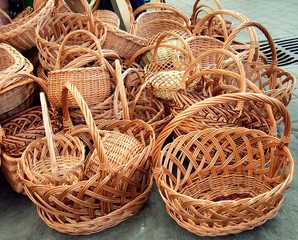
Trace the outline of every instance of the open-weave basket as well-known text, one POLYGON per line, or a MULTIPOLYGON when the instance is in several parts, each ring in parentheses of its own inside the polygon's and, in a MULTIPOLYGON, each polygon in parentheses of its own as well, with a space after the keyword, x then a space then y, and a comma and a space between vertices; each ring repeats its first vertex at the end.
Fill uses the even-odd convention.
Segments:
MULTIPOLYGON (((89 147, 90 153, 88 156, 83 178, 82 180, 72 185, 52 186, 44 186, 32 184, 22 170, 23 164, 19 165, 19 172, 27 194, 30 198, 37 206, 39 215, 50 227, 62 232, 75 235, 85 235, 97 232, 116 225, 135 214, 141 209, 148 198, 152 187, 152 177, 150 171, 151 163, 148 159, 154 142, 154 134, 152 128, 140 120, 106 121, 100 125, 101 130, 98 129, 92 119, 91 113, 77 90, 71 83, 67 82, 63 94, 63 103, 67 103, 67 88, 73 94, 86 118, 87 127, 74 130, 70 132, 73 136, 79 136, 89 147), (124 139, 134 139, 134 145, 127 145, 124 139), (138 151, 131 153, 129 149, 134 149, 139 146, 143 146, 138 151), (122 141, 120 137, 124 137, 122 141), (116 140, 118 136, 119 141, 116 140)), ((69 113, 65 112, 65 125, 69 120, 69 113)))
MULTIPOLYGON (((261 90, 245 76, 245 70, 239 58, 230 51, 222 49, 210 49, 201 54, 199 57, 188 66, 182 78, 187 88, 195 81, 197 83, 192 92, 179 91, 175 93, 174 104, 170 109, 173 116, 175 116, 185 109, 195 103, 211 97, 229 93, 240 92, 254 92, 261 93, 261 90), (206 59, 213 59, 208 68, 204 68, 199 71, 195 71, 198 64, 204 63, 206 59), (227 70, 226 67, 227 63, 236 66, 233 71, 227 70), (214 59, 213 55, 217 56, 214 59)), ((272 108, 267 104, 262 104, 251 101, 244 104, 240 102, 235 105, 229 103, 220 105, 215 107, 206 108, 181 123, 174 131, 176 135, 210 127, 237 126, 258 129, 268 133, 276 134, 276 123, 272 112, 272 108)))
POLYGON ((188 16, 182 11, 178 8, 173 5, 169 4, 154 2, 150 2, 152 3, 146 3, 137 8, 133 13, 133 18, 130 18, 131 21, 130 32, 133 33, 139 32, 138 28, 142 28, 143 25, 150 21, 155 20, 171 20, 174 22, 180 23, 188 28, 190 24, 190 20, 188 16))
POLYGON ((292 180, 294 168, 294 161, 288 148, 291 131, 291 123, 289 114, 284 106, 277 100, 260 93, 233 93, 210 98, 196 103, 175 117, 158 136, 155 147, 153 157, 155 164, 154 176, 160 193, 166 205, 167 213, 181 226, 194 234, 206 236, 216 236, 236 233, 256 227, 275 217, 282 205, 285 192, 292 180), (185 135, 181 135, 172 142, 163 147, 165 141, 171 133, 181 122, 204 108, 234 101, 261 101, 279 109, 283 116, 285 127, 281 139, 276 138, 258 130, 239 127, 209 128, 199 131, 195 131, 185 135))
MULTIPOLYGON (((39 51, 39 60, 44 69, 50 71, 55 69, 56 60, 58 55, 60 46, 63 40, 67 34, 73 31, 78 30, 85 30, 89 31, 97 37, 101 43, 105 40, 107 29, 103 22, 97 18, 94 17, 89 6, 85 0, 80 3, 82 3, 85 8, 85 14, 75 13, 68 11, 64 11, 63 8, 57 8, 54 15, 39 22, 36 28, 36 45, 39 51)), ((94 41, 87 36, 83 34, 67 44, 66 50, 68 46, 81 46, 91 48, 96 48, 94 41)))
POLYGON ((28 13, 28 9, 24 10, 26 14, 22 14, 14 19, 9 23, 5 25, 0 25, 0 42, 7 43, 15 48, 19 51, 25 51, 35 46, 36 46, 35 36, 35 28, 39 22, 45 19, 49 18, 53 11, 54 7, 54 0, 49 0, 43 7, 35 11, 28 13))
MULTIPOLYGON (((15 191, 19 193, 24 193, 23 186, 18 176, 17 171, 17 165, 20 160, 22 154, 31 141, 45 137, 45 132, 42 117, 41 106, 35 106, 14 116, 14 117, 3 122, 1 130, 4 131, 3 134, 1 143, 2 151, 2 165, 1 170, 8 182, 15 191)), ((62 130, 62 115, 55 111, 49 110, 50 119, 52 127, 53 132, 55 133, 62 130)))
MULTIPOLYGON (((64 84, 68 81, 72 82, 79 90, 87 103, 88 104, 93 105, 102 102, 111 95, 111 83, 109 70, 107 66, 107 62, 103 56, 100 44, 96 37, 91 32, 84 30, 77 30, 71 32, 65 36, 60 46, 56 62, 56 69, 48 72, 48 78, 46 82, 47 88, 47 93, 49 100, 54 107, 61 107, 61 97, 64 84), (97 50, 80 47, 70 47, 66 49, 65 48, 66 43, 72 40, 76 35, 87 35, 95 42, 97 50), (84 54, 78 57, 77 56, 78 52, 84 54)), ((78 106, 76 102, 73 98, 69 98, 69 106, 72 107, 78 106)))
MULTIPOLYGON (((85 148, 82 142, 77 138, 61 132, 56 134, 53 133, 53 128, 51 124, 45 96, 43 92, 40 93, 40 98, 42 109, 42 115, 45 133, 45 137, 32 141, 25 149, 18 164, 18 174, 24 175, 20 178, 23 184, 24 184, 22 177, 26 175, 26 180, 33 186, 44 187, 44 189, 49 188, 52 186, 61 186, 66 185, 70 186, 75 183, 79 182, 83 177, 83 169, 85 161, 85 148)), ((26 188, 25 191, 27 193, 26 188)))
MULTIPOLYGON (((244 15, 238 12, 229 10, 217 10, 209 13, 197 22, 193 31, 193 35, 198 36, 202 36, 200 35, 212 37, 223 41, 227 40, 234 28, 227 30, 223 24, 221 34, 218 34, 215 30, 215 33, 209 23, 216 17, 222 18, 225 16, 232 18, 235 23, 238 23, 237 27, 238 26, 250 20, 244 15), (205 27, 207 23, 208 28, 205 27)), ((226 47, 231 47, 237 51, 238 51, 242 59, 250 61, 257 61, 260 55, 259 45, 258 44, 258 40, 256 32, 254 28, 247 28, 250 44, 248 44, 242 41, 237 41, 237 39, 233 39, 226 47)))
MULTIPOLYGON (((263 25, 258 22, 249 21, 241 24, 236 28, 233 31, 225 42, 223 47, 229 46, 235 37, 244 29, 251 28, 253 27, 259 29, 265 36, 267 41, 270 48, 271 58, 271 64, 265 64, 260 61, 243 61, 245 68, 247 77, 265 94, 276 98, 282 102, 286 106, 288 105, 291 99, 293 91, 295 86, 296 80, 294 76, 287 71, 283 69, 278 67, 277 52, 272 38, 269 32, 263 25)), ((251 45, 250 49, 253 49, 256 43, 254 42, 250 42, 249 45, 251 45)), ((280 119, 280 115, 276 114, 276 119, 280 119)), ((231 65, 229 69, 233 70, 233 65, 231 65)))

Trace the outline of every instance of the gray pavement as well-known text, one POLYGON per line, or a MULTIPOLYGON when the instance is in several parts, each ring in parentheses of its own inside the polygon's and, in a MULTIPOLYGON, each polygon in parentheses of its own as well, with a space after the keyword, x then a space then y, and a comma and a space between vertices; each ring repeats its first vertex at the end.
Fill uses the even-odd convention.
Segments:
MULTIPOLYGON (((181 227, 166 213, 165 206, 155 186, 153 191, 143 210, 128 220, 112 228, 99 233, 88 236, 72 236, 60 233, 48 227, 39 217, 36 211, 34 204, 24 196, 16 193, 10 188, 0 174, 0 240, 41 240, 46 239, 50 240, 59 239, 63 240, 72 239, 125 239, 129 240, 136 239, 162 240, 177 239, 189 240, 194 239, 212 239, 207 237, 200 237, 190 233, 181 227)), ((297 0, 286 0, 282 1, 272 0, 221 0, 223 8, 238 11, 244 14, 251 20, 259 21, 267 27, 274 39, 293 37, 298 36, 298 29, 297 25, 298 15, 298 9, 297 0)), ((287 191, 283 207, 274 219, 257 228, 234 235, 212 238, 220 240, 288 240, 296 240, 298 235, 298 180, 296 175, 290 187, 287 191)), ((291 150, 294 159, 298 158, 298 114, 297 110, 298 100, 298 90, 296 86, 292 100, 288 108, 291 115, 293 124, 291 150)), ((178 6, 186 13, 190 15, 192 7, 193 1, 167 0, 167 2, 178 6)), ((298 66, 290 66, 284 68, 298 78, 298 66)))

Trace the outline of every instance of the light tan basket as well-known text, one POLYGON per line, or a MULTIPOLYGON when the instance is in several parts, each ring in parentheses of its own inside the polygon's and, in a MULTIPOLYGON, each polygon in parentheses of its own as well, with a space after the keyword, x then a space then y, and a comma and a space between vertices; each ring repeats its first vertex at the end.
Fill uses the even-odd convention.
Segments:
POLYGON ((39 22, 49 18, 52 13, 54 9, 54 0, 48 0, 44 7, 32 12, 32 13, 28 12, 28 9, 22 14, 14 19, 8 24, 4 25, 0 25, 0 42, 7 43, 15 48, 19 51, 25 51, 35 46, 36 46, 35 36, 35 28, 39 22))
MULTIPOLYGON (((45 136, 45 132, 42 118, 42 114, 40 106, 35 106, 14 116, 14 117, 3 122, 0 128, 0 132, 3 131, 2 142, 1 140, 2 155, 1 153, 2 161, 2 165, 1 170, 8 182, 14 190, 19 193, 24 193, 23 186, 18 176, 17 171, 17 165, 20 160, 22 154, 26 148, 30 143, 36 139, 39 139, 45 136)), ((54 134, 55 133, 62 130, 62 115, 59 115, 57 111, 49 110, 50 119, 54 134)))
MULTIPOLYGON (((63 40, 67 34, 73 31, 78 30, 85 30, 89 31, 97 37, 101 43, 105 40, 107 29, 103 22, 98 19, 94 17, 89 6, 85 0, 81 2, 85 8, 85 14, 75 13, 58 8, 56 10, 54 16, 47 18, 42 21, 40 21, 36 28, 36 45, 39 51, 39 59, 41 64, 45 70, 51 71, 55 69, 56 60, 58 55, 60 46, 63 40)), ((83 36, 79 36, 73 41, 68 43, 67 45, 79 47, 79 46, 91 48, 96 47, 93 40, 92 40, 84 35, 83 36)), ((66 50, 68 46, 65 47, 66 50)))
MULTIPOLYGON (((93 105, 102 102, 111 95, 111 78, 107 63, 102 54, 100 44, 96 37, 92 33, 85 30, 77 30, 71 32, 65 36, 60 46, 56 62, 56 69, 48 72, 48 78, 46 83, 47 87, 47 93, 49 100, 54 107, 62 107, 61 99, 62 91, 64 84, 68 81, 72 82, 79 90, 87 103, 88 104, 93 105), (72 40, 76 35, 86 35, 96 43, 96 50, 80 47, 70 47, 66 49, 65 48, 66 43, 72 40), (75 55, 80 53, 80 56, 75 55)), ((77 107, 77 103, 73 98, 69 98, 69 107, 77 107)))
POLYGON ((154 176, 160 193, 166 205, 167 212, 180 226, 195 234, 203 236, 217 236, 238 233, 261 225, 275 216, 282 206, 285 192, 292 180, 294 171, 294 161, 288 148, 291 132, 291 123, 289 114, 285 107, 276 99, 258 93, 233 93, 210 98, 196 103, 179 114, 169 123, 159 135, 156 142, 153 158, 155 162, 154 176), (276 138, 258 130, 239 127, 211 128, 182 135, 163 147, 166 139, 181 122, 202 109, 220 104, 234 102, 245 101, 262 102, 268 104, 282 112, 285 127, 281 139, 276 138))

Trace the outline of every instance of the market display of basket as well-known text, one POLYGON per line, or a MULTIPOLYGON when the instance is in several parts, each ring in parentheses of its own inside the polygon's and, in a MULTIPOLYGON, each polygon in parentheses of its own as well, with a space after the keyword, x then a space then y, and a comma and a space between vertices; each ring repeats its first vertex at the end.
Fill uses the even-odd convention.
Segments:
POLYGON ((207 1, 199 0, 194 1, 191 17, 177 7, 164 1, 148 2, 133 10, 130 0, 124 0, 128 16, 118 16, 116 11, 97 9, 103 3, 98 0, 33 0, 33 8, 27 8, 12 20, 4 10, 0 9, 0 169, 6 180, 16 193, 22 193, 21 197, 29 198, 36 207, 38 215, 49 227, 62 233, 74 235, 89 235, 116 226, 141 211, 150 196, 154 182, 168 213, 179 226, 199 236, 222 236, 252 229, 275 217, 285 201, 285 193, 293 179, 294 161, 290 151, 291 129, 291 119, 286 107, 291 101, 296 81, 292 74, 278 65, 277 51, 269 31, 259 22, 251 21, 242 13, 224 9, 218 0, 207 1), (264 36, 269 48, 266 53, 260 50, 259 33, 264 36))

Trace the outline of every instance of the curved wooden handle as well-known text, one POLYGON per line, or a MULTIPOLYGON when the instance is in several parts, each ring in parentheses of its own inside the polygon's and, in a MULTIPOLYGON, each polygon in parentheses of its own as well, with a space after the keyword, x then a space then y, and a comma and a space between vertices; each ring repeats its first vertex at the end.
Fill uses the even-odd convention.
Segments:
POLYGON ((100 43, 96 36, 94 35, 89 31, 81 29, 82 30, 76 30, 71 32, 66 35, 61 44, 59 48, 59 51, 56 60, 55 66, 55 70, 60 70, 61 68, 61 59, 63 52, 63 51, 68 40, 72 37, 77 34, 84 34, 90 37, 91 41, 92 39, 96 45, 96 51, 93 50, 89 48, 77 47, 71 51, 78 52, 82 52, 80 51, 86 52, 92 54, 97 58, 99 63, 101 66, 104 65, 104 60, 102 52, 100 43))
POLYGON ((89 130, 91 136, 95 146, 100 163, 105 164, 107 165, 104 170, 108 170, 108 162, 103 145, 100 134, 104 134, 104 132, 98 129, 96 125, 92 116, 92 114, 87 104, 84 100, 77 88, 70 82, 69 81, 65 83, 62 91, 62 95, 61 99, 62 103, 63 119, 64 126, 66 126, 72 124, 69 111, 68 106, 67 100, 68 92, 73 96, 82 112, 89 130))
POLYGON ((43 121, 45 130, 45 133, 49 150, 51 166, 51 170, 53 174, 58 175, 58 165, 56 161, 55 151, 54 147, 53 136, 52 128, 48 111, 45 95, 42 91, 40 94, 40 100, 41 104, 43 121))
MULTIPOLYGON (((277 65, 277 54, 275 46, 272 38, 269 32, 261 23, 253 21, 247 21, 245 22, 244 22, 232 31, 232 32, 226 40, 225 40, 223 48, 228 48, 231 44, 234 39, 239 33, 241 31, 244 29, 248 29, 249 28, 254 27, 260 30, 265 36, 269 44, 272 56, 272 61, 271 68, 268 72, 268 74, 270 74, 276 69, 277 65)), ((259 43, 255 41, 251 41, 250 44, 251 45, 250 49, 254 49, 257 47, 259 47, 259 43)))
MULTIPOLYGON (((203 27, 209 20, 209 24, 211 24, 212 20, 216 17, 218 17, 221 22, 222 26, 226 26, 225 25, 225 21, 224 23, 223 15, 227 15, 232 17, 238 20, 243 23, 249 21, 249 19, 244 15, 238 12, 233 11, 229 10, 218 10, 209 13, 197 22, 193 31, 194 36, 195 35, 199 35, 203 29, 203 27)), ((254 29, 250 28, 247 29, 250 41, 255 43, 259 41, 257 40, 257 35, 254 29)), ((258 57, 258 48, 257 50, 255 46, 249 46, 251 47, 249 53, 248 60, 251 61, 255 56, 256 54, 258 57)), ((228 39, 229 35, 226 28, 224 27, 223 28, 224 36, 223 36, 225 40, 228 39)))
POLYGON ((188 16, 182 11, 178 8, 173 5, 165 3, 151 2, 153 3, 146 3, 136 9, 133 13, 134 17, 141 12, 150 9, 158 9, 171 11, 178 15, 184 20, 185 26, 189 27, 190 25, 190 20, 188 16))
POLYGON ((2 9, 0 7, 0 12, 11 24, 12 20, 8 14, 2 9))
POLYGON ((165 141, 170 135, 177 126, 183 121, 205 108, 211 107, 219 104, 228 103, 234 101, 240 101, 244 102, 247 101, 262 102, 270 105, 280 111, 283 117, 284 123, 284 130, 282 136, 280 140, 280 147, 286 146, 290 143, 291 129, 291 121, 289 113, 284 105, 278 100, 272 97, 267 96, 263 94, 255 93, 235 93, 231 94, 225 94, 214 97, 208 98, 202 101, 195 103, 188 108, 181 112, 177 115, 167 124, 159 135, 155 143, 153 154, 153 159, 156 165, 160 161, 160 153, 165 141))

